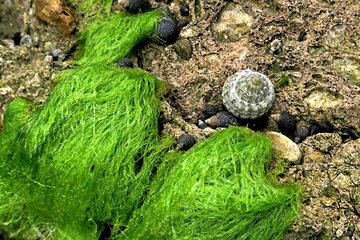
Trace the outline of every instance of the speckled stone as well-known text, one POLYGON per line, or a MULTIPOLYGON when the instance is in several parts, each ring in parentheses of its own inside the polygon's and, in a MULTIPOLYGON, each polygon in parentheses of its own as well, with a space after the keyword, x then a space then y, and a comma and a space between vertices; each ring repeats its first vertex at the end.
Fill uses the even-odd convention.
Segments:
POLYGON ((269 79, 263 74, 247 69, 238 72, 231 76, 227 79, 224 85, 222 94, 223 98, 223 103, 229 112, 230 112, 234 115, 243 119, 254 119, 259 117, 265 114, 272 106, 274 102, 275 98, 275 94, 273 85, 269 79))

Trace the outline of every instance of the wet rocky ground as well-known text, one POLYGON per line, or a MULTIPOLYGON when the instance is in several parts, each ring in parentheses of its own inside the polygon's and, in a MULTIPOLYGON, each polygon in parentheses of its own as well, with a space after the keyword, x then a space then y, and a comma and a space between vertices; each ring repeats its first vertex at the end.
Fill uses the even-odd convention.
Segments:
MULTIPOLYGON (((360 35, 360 2, 356 0, 283 0, 269 1, 263 0, 233 1, 211 0, 175 1, 152 2, 152 7, 167 7, 180 19, 187 24, 182 30, 178 41, 170 46, 160 46, 150 42, 137 50, 133 59, 137 65, 169 83, 171 89, 163 102, 163 133, 177 137, 183 133, 192 133, 199 141, 218 129, 204 125, 204 121, 210 117, 209 108, 213 114, 222 109, 221 89, 225 79, 239 70, 248 68, 265 73, 275 85, 276 99, 264 131, 279 131, 277 116, 284 111, 294 115, 297 125, 312 129, 304 140, 295 145, 293 135, 282 139, 285 143, 275 143, 293 150, 285 151, 295 153, 299 148, 299 155, 280 154, 276 156, 281 169, 277 168, 280 182, 296 182, 304 187, 301 215, 289 230, 286 239, 329 239, 360 240, 360 35)), ((72 9, 66 9, 66 14, 56 18, 39 20, 36 16, 35 1, 19 0, 2 0, 0 10, 0 123, 1 127, 3 111, 14 97, 24 97, 42 105, 54 86, 55 73, 72 66, 77 33, 84 16, 78 12, 73 20, 68 17, 72 9)), ((55 3, 54 14, 63 12, 55 3)), ((249 124, 255 128, 262 123, 249 124)), ((113 9, 119 9, 116 1, 113 9)))

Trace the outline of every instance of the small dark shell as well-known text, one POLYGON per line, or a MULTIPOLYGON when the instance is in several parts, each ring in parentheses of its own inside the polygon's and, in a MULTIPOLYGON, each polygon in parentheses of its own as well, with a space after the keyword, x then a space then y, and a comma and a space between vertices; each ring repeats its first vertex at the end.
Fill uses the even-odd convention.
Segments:
POLYGON ((314 123, 310 126, 309 130, 309 134, 312 135, 314 135, 321 132, 321 131, 320 127, 318 123, 314 123))
POLYGON ((264 115, 255 119, 251 119, 243 120, 245 122, 242 124, 239 125, 245 125, 249 128, 255 131, 263 130, 263 129, 267 127, 269 120, 269 118, 267 114, 264 115))
POLYGON ((180 7, 180 14, 183 16, 189 16, 190 11, 189 6, 188 4, 181 4, 180 7))
POLYGON ((216 114, 216 115, 218 122, 217 127, 229 127, 231 125, 239 126, 239 122, 238 118, 231 114, 231 113, 227 111, 223 111, 216 114))
POLYGON ((278 122, 278 125, 282 133, 286 134, 287 135, 291 134, 295 131, 296 127, 296 121, 294 116, 287 112, 282 112, 280 118, 278 122))
POLYGON ((326 121, 322 121, 318 123, 319 127, 320 127, 320 131, 323 132, 332 132, 333 130, 332 126, 327 122, 326 121))
POLYGON ((360 138, 360 134, 356 133, 353 129, 345 128, 347 129, 341 129, 340 134, 341 136, 344 141, 348 139, 355 140, 359 139, 360 138))
POLYGON ((156 41, 157 41, 162 44, 167 45, 175 43, 178 37, 179 33, 179 32, 177 29, 177 24, 173 19, 169 18, 162 18, 159 23, 157 32, 155 37, 156 41))
POLYGON ((215 105, 209 104, 205 104, 202 111, 203 113, 203 115, 205 119, 209 118, 214 115, 215 115, 219 112, 223 110, 223 106, 221 105, 215 105))
POLYGON ((294 141, 295 143, 299 143, 303 141, 308 135, 309 137, 309 129, 307 127, 303 126, 297 126, 295 131, 294 134, 294 141))
POLYGON ((185 20, 186 19, 182 19, 178 21, 177 26, 177 31, 180 33, 183 28, 189 24, 189 21, 185 20))
POLYGON ((332 126, 327 122, 323 121, 319 122, 315 122, 311 125, 309 130, 310 134, 311 135, 312 135, 323 132, 332 132, 333 130, 332 126))
POLYGON ((187 150, 191 148, 196 142, 196 140, 194 136, 190 134, 182 134, 177 140, 177 148, 181 150, 187 150))
POLYGON ((127 0, 129 1, 125 1, 124 7, 129 13, 136 14, 141 12, 145 12, 149 10, 150 10, 150 4, 149 0, 127 0))
POLYGON ((117 62, 117 64, 120 68, 121 67, 133 68, 133 62, 128 58, 124 58, 120 60, 117 62))

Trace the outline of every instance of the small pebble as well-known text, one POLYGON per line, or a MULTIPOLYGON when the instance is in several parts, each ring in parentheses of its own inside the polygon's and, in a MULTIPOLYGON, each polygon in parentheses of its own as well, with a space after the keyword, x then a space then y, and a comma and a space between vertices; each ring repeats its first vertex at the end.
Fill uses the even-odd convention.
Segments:
POLYGON ((133 66, 134 66, 132 61, 128 58, 122 58, 124 59, 120 59, 117 63, 118 67, 122 67, 133 68, 133 66))
POLYGON ((28 34, 22 34, 20 41, 20 45, 25 45, 29 46, 32 45, 32 39, 30 35, 28 34))
POLYGON ((46 55, 44 61, 48 62, 52 62, 53 61, 53 57, 50 55, 46 55))
POLYGON ((174 45, 175 51, 180 58, 185 60, 189 60, 192 56, 192 52, 193 52, 192 46, 190 40, 186 38, 180 38, 174 45))
POLYGON ((196 142, 196 140, 194 136, 190 134, 182 134, 177 140, 177 149, 183 150, 187 150, 191 148, 196 142))
POLYGON ((274 54, 278 53, 281 48, 282 45, 281 40, 277 39, 275 39, 271 42, 270 47, 270 52, 274 54))
POLYGON ((209 126, 203 121, 202 120, 198 120, 198 124, 197 124, 200 129, 204 129, 209 126))
POLYGON ((65 60, 66 56, 65 55, 61 49, 52 49, 51 52, 51 54, 53 58, 52 60, 54 61, 58 61, 62 62, 61 61, 65 60))
POLYGON ((301 152, 298 146, 290 139, 284 135, 276 132, 269 131, 264 134, 268 137, 269 137, 272 142, 273 154, 276 159, 282 159, 287 160, 293 163, 298 164, 300 163, 302 156, 301 152))

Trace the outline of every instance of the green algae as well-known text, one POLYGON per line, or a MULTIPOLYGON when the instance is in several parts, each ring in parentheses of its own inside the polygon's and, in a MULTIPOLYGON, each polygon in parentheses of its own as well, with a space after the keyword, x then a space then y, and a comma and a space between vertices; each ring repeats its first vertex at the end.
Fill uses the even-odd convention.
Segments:
POLYGON ((148 200, 141 209, 137 210, 127 229, 119 239, 243 239, 280 239, 290 224, 298 214, 300 206, 299 201, 299 188, 295 186, 280 186, 268 178, 265 172, 265 167, 271 159, 271 144, 270 140, 245 128, 232 127, 213 135, 208 139, 198 144, 178 159, 176 165, 165 174, 159 174, 152 185, 148 200))

